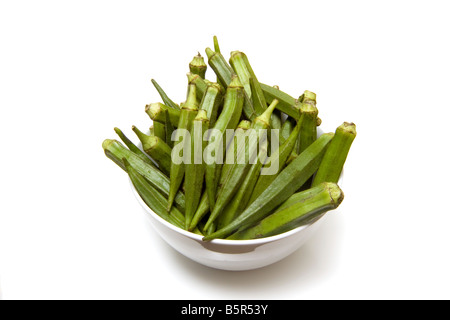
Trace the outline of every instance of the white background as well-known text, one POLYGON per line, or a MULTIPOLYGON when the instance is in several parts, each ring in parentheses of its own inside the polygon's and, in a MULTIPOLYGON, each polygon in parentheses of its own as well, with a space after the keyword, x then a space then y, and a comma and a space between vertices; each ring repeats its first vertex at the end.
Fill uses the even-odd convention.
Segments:
MULTIPOLYGON (((0 164, 0 292, 4 299, 450 299, 450 211, 448 205, 449 157, 447 153, 450 79, 449 4, 442 1, 196 1, 2 1, 0 5, 0 128, 2 137, 0 164), (103 155, 101 144, 104 138, 116 138, 113 128, 118 125, 132 138, 131 125, 146 129, 151 121, 144 112, 145 103, 161 101, 149 80, 154 77, 177 103, 183 101, 186 91, 188 64, 194 55, 212 45, 213 35, 217 35, 226 59, 232 50, 242 50, 247 54, 260 81, 274 85, 296 97, 307 89, 317 93, 323 131, 332 131, 344 121, 356 122, 358 134, 348 158, 343 187, 346 197, 339 210, 329 214, 323 226, 305 246, 281 262, 259 270, 238 273, 220 271, 201 266, 181 256, 161 240, 152 229, 132 193, 126 175, 103 155)), ((211 70, 206 75, 214 80, 211 70)))

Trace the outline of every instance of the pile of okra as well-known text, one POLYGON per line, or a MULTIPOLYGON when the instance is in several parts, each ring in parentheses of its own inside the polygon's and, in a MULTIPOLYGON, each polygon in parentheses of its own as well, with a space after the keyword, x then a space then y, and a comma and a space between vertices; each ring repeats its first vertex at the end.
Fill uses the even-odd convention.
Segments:
POLYGON ((318 113, 315 93, 305 90, 297 99, 282 91, 278 87, 260 83, 245 53, 238 51, 232 51, 228 62, 222 54, 216 37, 214 37, 214 50, 206 48, 207 61, 198 53, 189 64, 186 101, 178 104, 171 100, 155 80, 151 80, 162 101, 145 105, 145 111, 153 122, 149 132, 144 133, 133 125, 132 129, 141 143, 138 147, 118 128, 114 129, 121 141, 108 139, 103 142, 103 148, 106 155, 127 173, 136 190, 148 207, 162 218, 179 228, 202 235, 204 241, 215 239, 245 240, 273 236, 313 222, 329 211, 337 208, 343 200, 343 192, 337 184, 352 143, 356 135, 355 124, 344 122, 334 131, 317 136, 317 128, 321 123, 318 113), (205 79, 208 66, 214 71, 214 79, 205 79), (249 130, 259 139, 250 139, 249 130), (210 151, 211 158, 205 156, 208 147, 210 151), (234 134, 228 135, 230 128, 234 134))

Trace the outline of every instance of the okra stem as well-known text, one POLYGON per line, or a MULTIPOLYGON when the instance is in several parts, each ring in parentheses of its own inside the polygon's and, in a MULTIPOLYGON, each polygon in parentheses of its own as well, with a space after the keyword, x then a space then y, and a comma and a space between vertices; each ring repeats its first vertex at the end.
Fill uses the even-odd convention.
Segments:
POLYGON ((205 79, 205 75, 207 70, 207 66, 203 58, 199 52, 192 60, 189 65, 189 69, 191 73, 199 75, 201 78, 205 79))
POLYGON ((334 138, 331 142, 329 147, 315 176, 312 185, 315 186, 323 182, 330 182, 337 183, 339 179, 350 149, 353 142, 356 136, 356 124, 345 122, 336 129, 334 138))
POLYGON ((169 119, 173 127, 177 127, 179 122, 181 111, 167 107, 167 106, 161 103, 152 103, 145 106, 145 111, 152 120, 157 122, 166 123, 166 115, 165 117, 166 110, 169 114, 169 119))
POLYGON ((271 103, 273 99, 277 99, 279 102, 277 109, 292 117, 297 121, 300 117, 300 111, 295 99, 291 96, 284 92, 271 86, 261 83, 260 84, 261 88, 264 94, 267 103, 271 103))

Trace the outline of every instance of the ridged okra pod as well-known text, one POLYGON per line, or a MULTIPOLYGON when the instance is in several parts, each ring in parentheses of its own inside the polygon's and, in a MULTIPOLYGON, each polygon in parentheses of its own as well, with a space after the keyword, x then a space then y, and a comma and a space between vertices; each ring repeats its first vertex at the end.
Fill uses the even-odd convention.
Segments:
POLYGON ((294 118, 288 117, 283 124, 280 131, 280 135, 279 138, 280 144, 283 144, 288 138, 295 127, 296 126, 296 122, 294 118))
POLYGON ((210 208, 214 208, 218 181, 218 177, 220 177, 221 167, 228 142, 226 139, 226 129, 235 129, 240 121, 244 99, 243 88, 237 76, 235 74, 232 81, 228 87, 225 96, 223 109, 215 124, 210 137, 209 136, 210 141, 207 147, 207 154, 210 156, 206 160, 206 166, 205 177, 206 187, 210 204, 210 208))
POLYGON ((207 66, 203 58, 199 52, 198 55, 195 56, 189 64, 189 69, 191 73, 199 75, 201 78, 205 79, 205 75, 207 70, 207 66))
MULTIPOLYGON (((174 126, 172 125, 171 121, 166 121, 165 124, 165 136, 166 140, 165 141, 167 145, 171 148, 173 148, 173 144, 172 137, 173 133, 175 130, 174 126)), ((170 119, 170 115, 168 110, 165 110, 165 119, 170 119)))
MULTIPOLYGON (((202 195, 200 202, 192 220, 189 230, 194 229, 200 221, 210 210, 210 204, 207 190, 205 190, 202 195)), ((242 120, 237 127, 235 131, 235 135, 233 138, 234 141, 237 133, 238 134, 242 131, 248 130, 252 124, 247 120, 242 120)), ((225 161, 221 168, 221 175, 218 184, 219 185, 223 184, 223 177, 228 175, 229 170, 232 166, 225 161)), ((231 143, 229 149, 228 147, 227 154, 228 157, 228 152, 232 152, 236 154, 234 151, 237 148, 233 148, 234 150, 230 150, 231 148, 231 143)), ((235 141, 231 142, 235 145, 235 141)), ((218 176, 215 177, 217 180, 218 176)), ((233 157, 236 158, 236 155, 233 157)), ((217 182, 214 183, 217 185, 217 182)))
POLYGON ((316 186, 323 182, 332 182, 337 183, 339 179, 350 149, 353 142, 356 136, 356 124, 345 122, 337 128, 335 132, 335 135, 324 157, 314 178, 312 186, 316 186))
POLYGON ((156 136, 149 136, 140 131, 137 127, 133 126, 132 129, 135 133, 141 142, 144 152, 150 156, 158 165, 159 169, 168 176, 170 176, 171 160, 171 153, 172 149, 162 140, 156 136))
POLYGON ((152 160, 138 147, 118 128, 114 128, 114 129, 116 133, 120 138, 122 141, 128 148, 131 151, 141 158, 142 160, 151 165, 154 166, 154 164, 152 160))
POLYGON ((250 225, 263 219, 299 189, 314 173, 318 168, 328 145, 333 137, 333 132, 324 134, 282 171, 268 188, 251 204, 246 209, 243 213, 227 226, 218 230, 212 234, 204 237, 205 241, 217 238, 225 238, 240 228, 246 228, 250 225))
POLYGON ((165 105, 173 109, 178 110, 180 109, 180 106, 171 100, 164 91, 154 79, 151 80, 151 81, 155 88, 158 92, 165 105))
POLYGON ((267 170, 271 170, 271 172, 266 172, 267 174, 260 175, 258 180, 255 186, 250 198, 249 203, 251 203, 257 199, 272 183, 278 175, 284 168, 289 157, 294 149, 297 139, 302 123, 302 116, 289 136, 287 140, 272 154, 264 168, 267 170), (278 163, 278 167, 272 169, 272 164, 277 165, 278 163))
POLYGON ((304 225, 320 217, 328 211, 336 209, 343 200, 344 196, 342 191, 335 183, 323 183, 313 188, 293 195, 289 200, 295 196, 295 200, 289 201, 289 206, 285 206, 281 207, 255 225, 247 229, 238 232, 230 236, 228 239, 243 240, 261 238, 283 233, 291 230, 299 226, 304 225))
POLYGON ((267 103, 271 103, 273 99, 277 99, 279 102, 277 106, 277 109, 283 112, 297 121, 300 117, 300 111, 295 98, 280 90, 271 86, 261 83, 260 84, 261 88, 264 93, 265 98, 267 103))
MULTIPOLYGON (((221 53, 213 51, 209 48, 206 48, 206 53, 208 57, 208 62, 211 67, 217 75, 218 81, 226 89, 230 84, 234 75, 236 74, 231 66, 227 62, 221 53)), ((244 98, 243 111, 248 120, 253 120, 256 116, 250 97, 245 88, 244 91, 244 98)))
POLYGON ((189 72, 187 75, 189 84, 194 84, 196 87, 196 91, 197 101, 201 101, 208 87, 208 82, 197 74, 196 74, 189 72))
POLYGON ((167 199, 161 194, 141 175, 132 166, 124 157, 123 162, 130 179, 137 192, 150 209, 151 209, 162 218, 167 221, 180 228, 184 228, 184 221, 185 219, 183 215, 178 209, 174 207, 168 212, 166 211, 167 205, 167 199))
POLYGON ((318 110, 316 106, 316 95, 308 90, 304 92, 302 101, 300 103, 300 111, 303 118, 302 125, 298 140, 297 149, 296 151, 299 155, 317 139, 317 122, 318 110))
POLYGON ((267 143, 267 131, 270 127, 270 117, 277 104, 277 100, 274 100, 272 103, 261 116, 257 117, 253 123, 252 122, 251 132, 256 134, 255 140, 247 144, 246 139, 241 139, 240 143, 237 147, 237 158, 231 169, 226 179, 217 192, 217 199, 207 223, 204 228, 208 229, 212 222, 214 222, 221 213, 226 205, 235 194, 243 180, 244 180, 252 164, 256 164, 258 155, 258 145, 265 143, 267 143))
POLYGON ((154 129, 154 133, 153 135, 159 138, 163 141, 167 140, 166 139, 166 131, 165 124, 161 122, 156 122, 156 120, 153 124, 154 129))
POLYGON ((223 93, 221 87, 216 83, 208 84, 206 91, 201 101, 199 108, 206 111, 209 122, 210 128, 214 127, 216 121, 219 113, 219 108, 223 100, 223 93))
POLYGON ((159 103, 152 103, 145 106, 145 111, 152 120, 156 122, 166 123, 166 111, 167 111, 169 115, 169 119, 172 125, 172 126, 177 127, 179 122, 181 111, 182 110, 173 109, 163 104, 158 102, 159 103))
POLYGON ((185 103, 183 104, 177 129, 174 141, 174 146, 172 150, 172 160, 170 172, 170 190, 168 200, 168 211, 171 208, 174 198, 182 183, 185 171, 184 159, 182 158, 189 156, 184 154, 190 146, 190 139, 188 139, 190 130, 194 119, 197 114, 198 106, 196 95, 196 86, 193 84, 188 84, 188 95, 185 103))
MULTIPOLYGON (((125 158, 135 169, 140 174, 146 178, 149 183, 166 197, 168 196, 170 188, 170 182, 169 178, 153 165, 150 165, 135 154, 129 150, 118 141, 116 140, 106 139, 102 145, 106 156, 124 170, 127 171, 123 163, 123 158, 125 158)), ((178 192, 175 198, 175 205, 181 212, 185 213, 185 196, 183 192, 178 192)))
POLYGON ((190 163, 186 164, 185 182, 186 188, 185 192, 186 202, 186 229, 189 229, 190 224, 195 212, 197 209, 202 193, 203 189, 205 166, 203 156, 203 152, 207 144, 207 139, 204 140, 205 134, 209 128, 209 121, 205 110, 200 110, 193 122, 191 133, 191 159, 190 163))

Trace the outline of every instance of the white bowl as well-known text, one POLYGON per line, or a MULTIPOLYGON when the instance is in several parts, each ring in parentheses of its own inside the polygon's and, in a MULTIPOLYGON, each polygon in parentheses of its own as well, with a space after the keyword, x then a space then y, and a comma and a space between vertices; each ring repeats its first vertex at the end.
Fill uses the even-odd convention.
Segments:
MULTIPOLYGON (((321 218, 311 223, 278 235, 254 240, 233 240, 217 239, 206 242, 202 240, 202 236, 184 230, 175 226, 163 219, 149 208, 139 195, 130 181, 133 192, 157 233, 174 249, 188 258, 201 264, 210 267, 224 270, 237 271, 250 270, 264 267, 279 261, 290 255, 301 247, 319 227, 324 220, 321 218)), ((338 183, 341 187, 343 175, 342 173, 338 183)), ((321 130, 318 135, 322 134, 321 130)))

